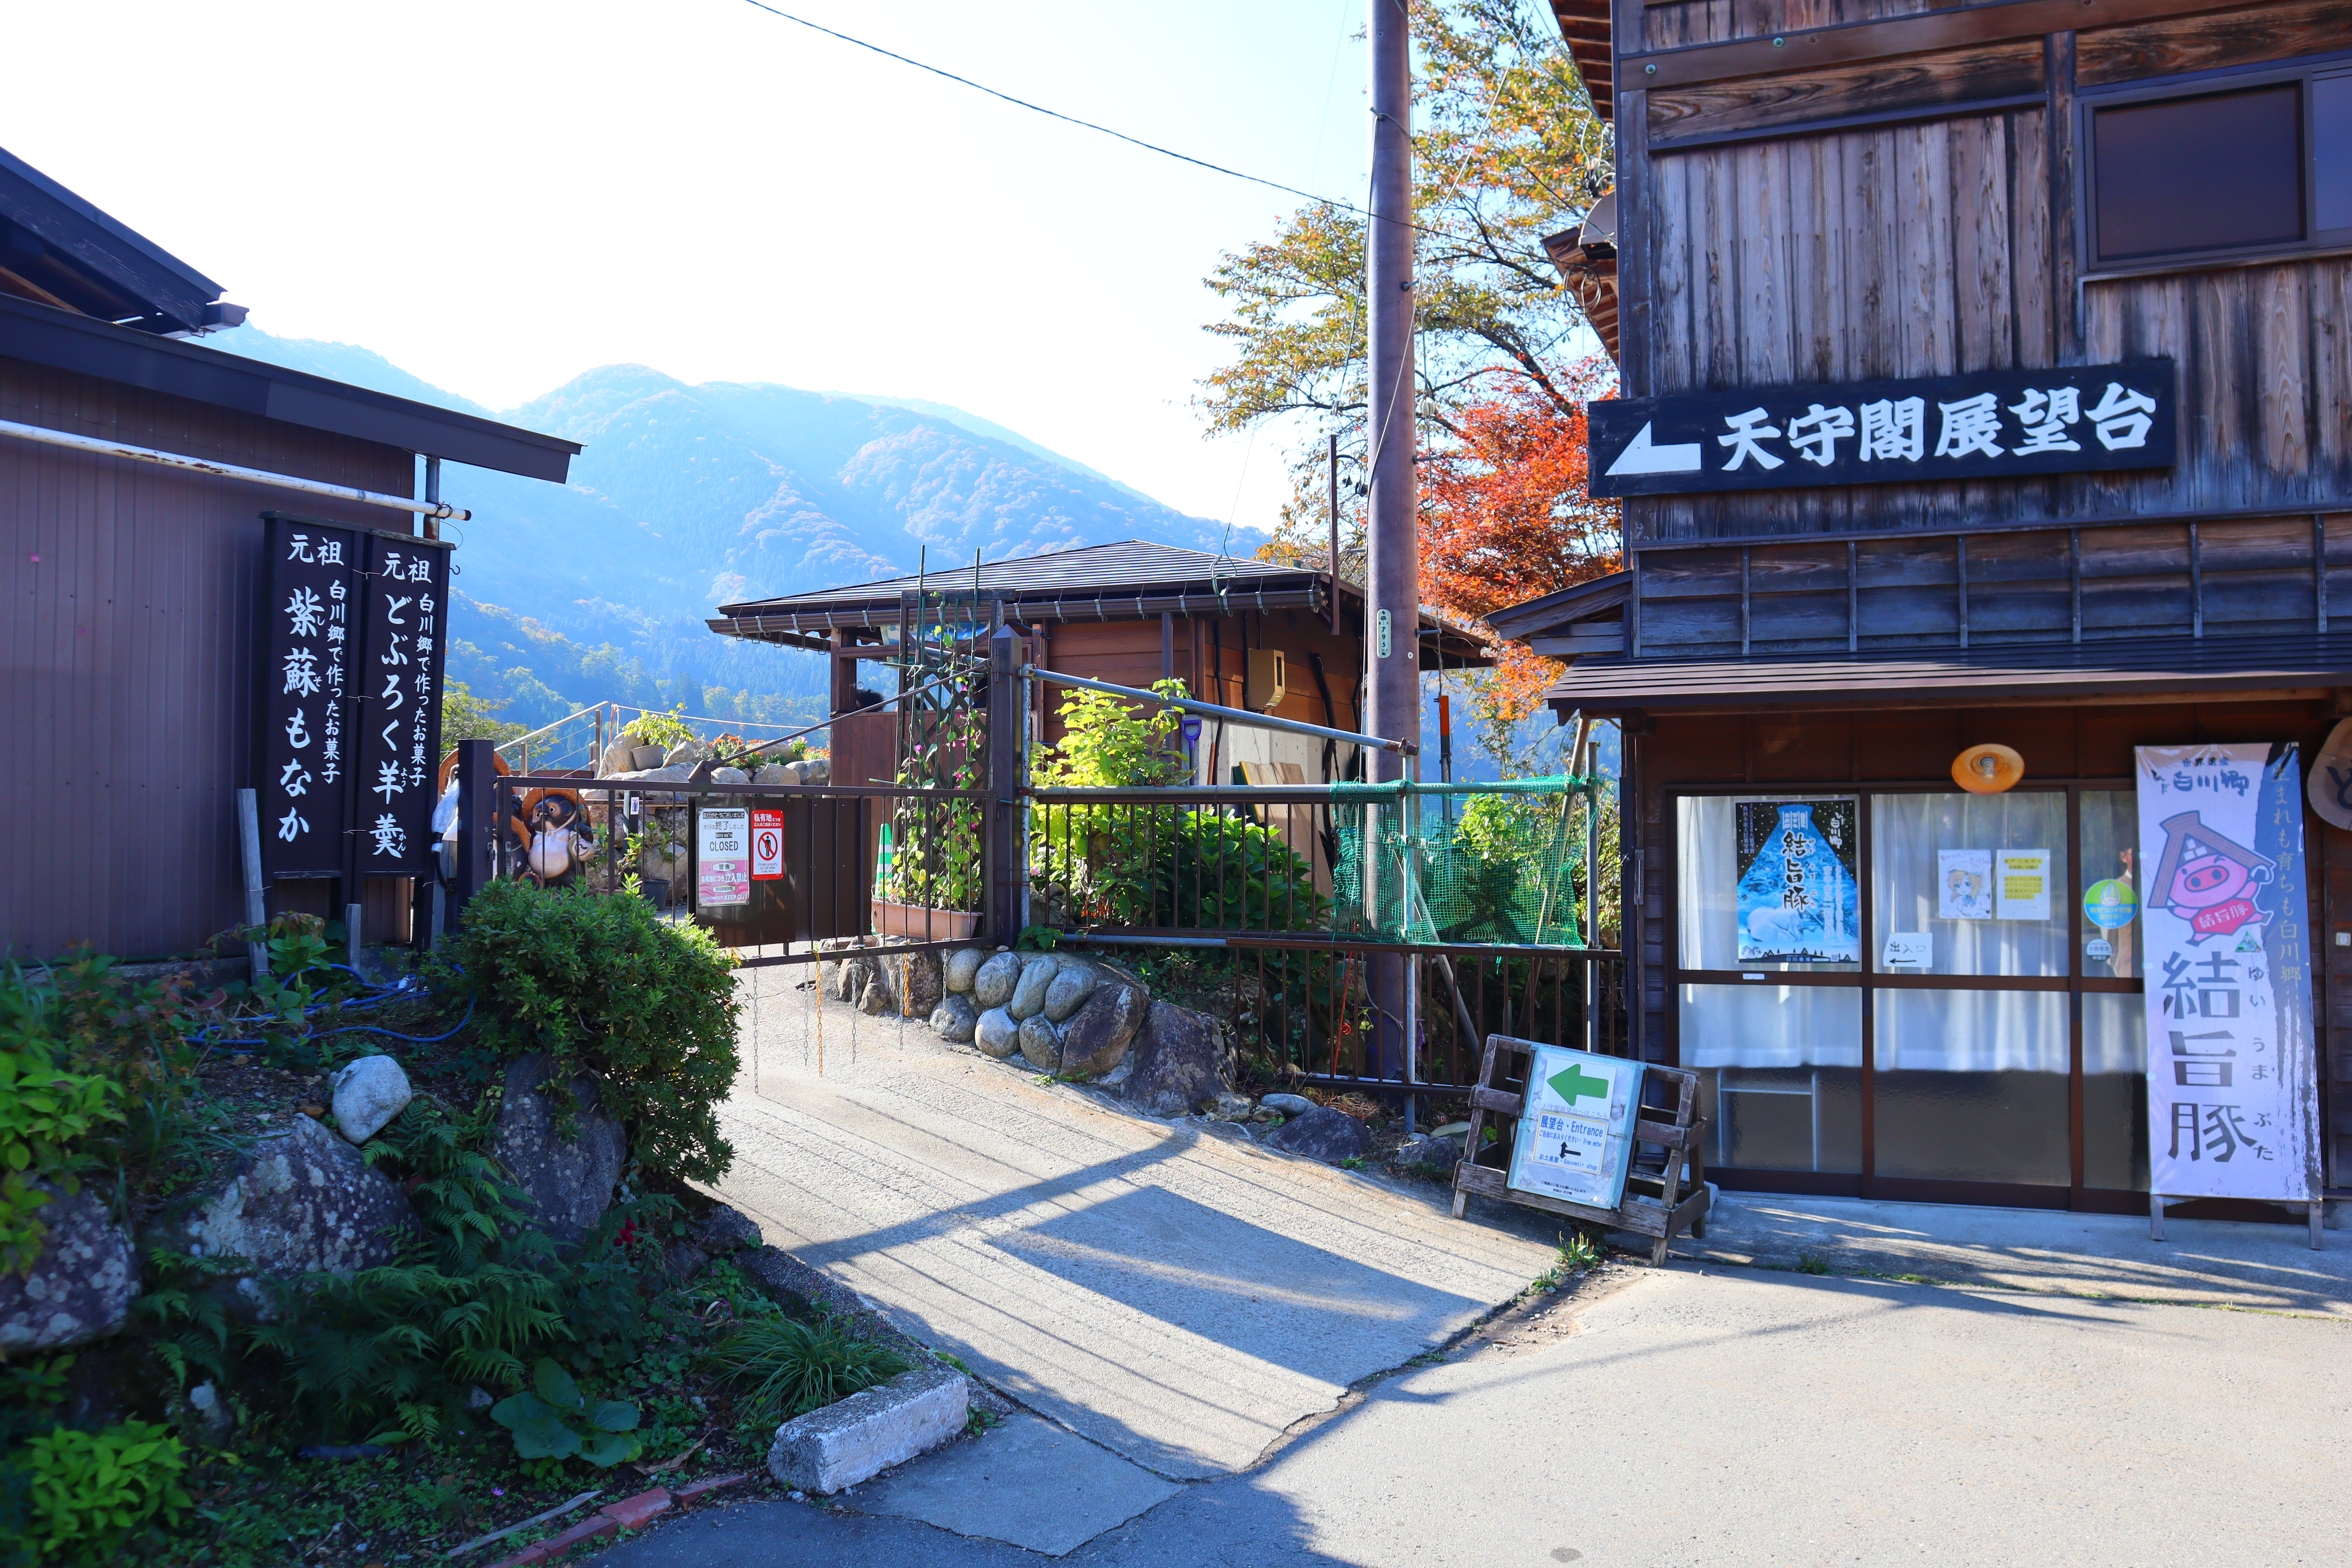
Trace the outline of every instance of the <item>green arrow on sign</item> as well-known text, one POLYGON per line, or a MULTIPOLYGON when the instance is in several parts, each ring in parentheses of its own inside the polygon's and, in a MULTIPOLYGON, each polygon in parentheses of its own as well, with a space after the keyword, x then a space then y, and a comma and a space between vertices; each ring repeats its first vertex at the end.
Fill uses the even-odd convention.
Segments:
POLYGON ((1548 1080, 1549 1085, 1560 1099, 1573 1106, 1578 1100, 1588 1095, 1606 1099, 1610 1081, 1603 1078, 1586 1075, 1580 1065, 1572 1064, 1569 1068, 1548 1080))

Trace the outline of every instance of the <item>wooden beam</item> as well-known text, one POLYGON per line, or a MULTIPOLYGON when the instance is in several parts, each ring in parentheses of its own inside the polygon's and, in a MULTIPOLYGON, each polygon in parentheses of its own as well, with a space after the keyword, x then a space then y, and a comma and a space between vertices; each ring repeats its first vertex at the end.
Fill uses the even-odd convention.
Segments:
POLYGON ((1828 66, 1874 60, 2097 27, 2129 25, 2176 16, 2242 9, 2205 0, 2003 0, 1997 4, 1968 5, 1920 16, 1789 32, 1774 36, 1659 51, 1620 53, 1618 63, 1630 80, 1644 89, 1673 88, 1749 77, 1818 70, 1828 66))

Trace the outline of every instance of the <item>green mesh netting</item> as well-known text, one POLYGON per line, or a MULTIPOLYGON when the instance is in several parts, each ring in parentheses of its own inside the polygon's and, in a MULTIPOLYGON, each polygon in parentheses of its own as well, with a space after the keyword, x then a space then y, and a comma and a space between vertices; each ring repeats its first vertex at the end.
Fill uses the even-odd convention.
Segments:
POLYGON ((1340 784, 1333 786, 1332 816, 1339 845, 1334 884, 1335 928, 1392 941, 1580 946, 1580 877, 1591 820, 1590 780, 1559 777, 1481 785, 1340 784))

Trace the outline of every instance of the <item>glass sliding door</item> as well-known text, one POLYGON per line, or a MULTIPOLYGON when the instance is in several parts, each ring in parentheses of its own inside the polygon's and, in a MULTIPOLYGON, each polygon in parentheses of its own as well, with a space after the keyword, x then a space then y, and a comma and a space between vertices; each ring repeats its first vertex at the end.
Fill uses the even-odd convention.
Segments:
POLYGON ((1701 1072, 1710 1170, 1730 1186, 2122 1210, 2147 1183, 2136 886, 2137 803, 2130 789, 2102 782, 2023 787, 1989 797, 1931 786, 1841 794, 1832 785, 1776 795, 1690 794, 1675 800, 1675 1036, 1679 1063, 1701 1072))

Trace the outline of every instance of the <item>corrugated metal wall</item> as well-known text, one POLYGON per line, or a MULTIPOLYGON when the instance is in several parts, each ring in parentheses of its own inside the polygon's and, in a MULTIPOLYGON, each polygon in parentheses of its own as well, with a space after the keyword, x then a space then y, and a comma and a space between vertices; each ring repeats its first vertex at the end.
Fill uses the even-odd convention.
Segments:
MULTIPOLYGON (((0 853, 0 951, 22 959, 55 956, 81 942, 130 959, 185 954, 243 917, 232 792, 248 783, 264 509, 399 530, 399 514, 0 437, 0 749, 5 752, 7 847, 0 853)), ((0 417, 384 492, 413 494, 415 459, 408 452, 0 357, 0 417)))

